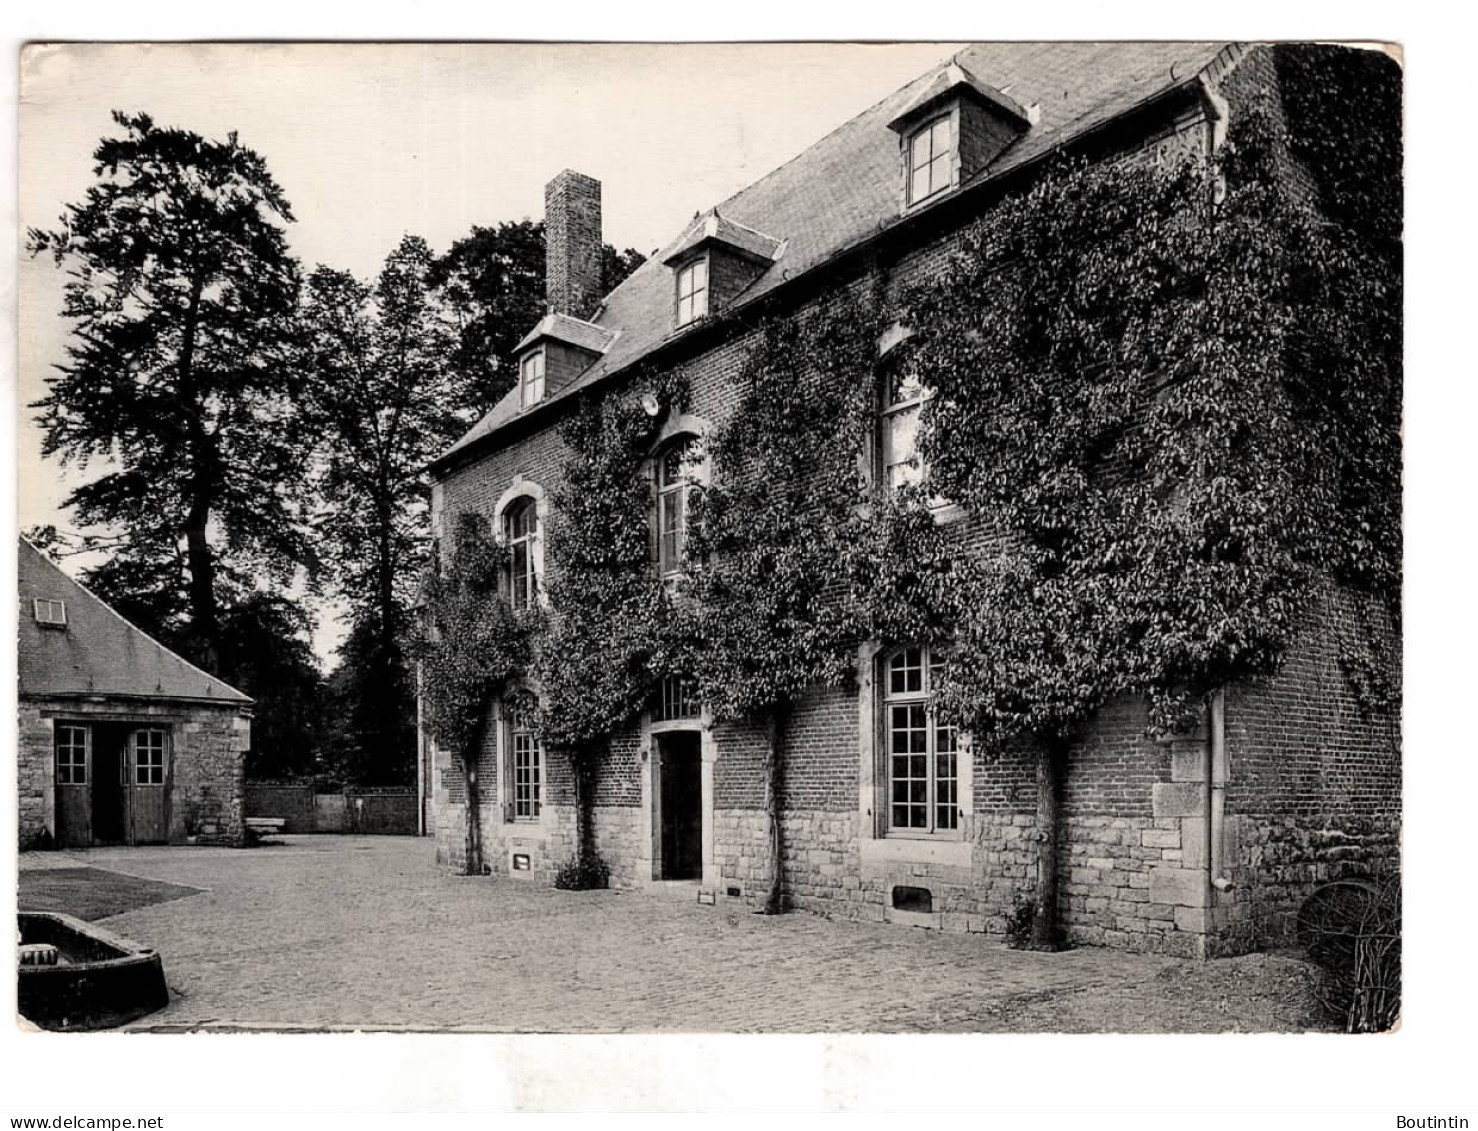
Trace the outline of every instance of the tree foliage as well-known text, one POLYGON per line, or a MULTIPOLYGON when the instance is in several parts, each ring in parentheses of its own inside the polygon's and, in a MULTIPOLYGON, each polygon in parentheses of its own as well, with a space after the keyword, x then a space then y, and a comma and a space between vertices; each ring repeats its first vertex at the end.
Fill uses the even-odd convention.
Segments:
POLYGON ((151 569, 177 560, 184 568, 189 600, 190 653, 214 667, 220 627, 218 561, 223 555, 266 577, 282 579, 311 557, 300 518, 304 455, 291 430, 300 382, 286 361, 299 276, 280 225, 293 219, 289 203, 260 156, 231 136, 221 143, 184 130, 157 126, 147 114, 113 114, 124 135, 102 139, 94 153, 96 181, 81 204, 69 206, 56 230, 31 229, 27 245, 32 254, 50 253, 68 273, 63 314, 74 327, 67 360, 37 406, 45 433, 43 452, 84 468, 98 460, 108 469, 73 491, 65 499, 80 524, 124 533, 114 554, 132 554, 151 569), (181 547, 176 560, 158 545, 181 547))
POLYGON ((403 648, 408 612, 430 543, 428 490, 423 468, 465 428, 469 420, 456 411, 466 379, 450 364, 455 340, 454 328, 430 281, 433 255, 422 238, 407 235, 388 257, 373 286, 345 272, 319 267, 308 280, 301 318, 303 349, 300 362, 310 376, 305 412, 319 446, 315 484, 320 504, 315 519, 329 583, 348 611, 353 655, 344 657, 350 685, 338 680, 347 731, 341 743, 357 780, 385 783, 402 780, 414 764, 414 691, 403 648))

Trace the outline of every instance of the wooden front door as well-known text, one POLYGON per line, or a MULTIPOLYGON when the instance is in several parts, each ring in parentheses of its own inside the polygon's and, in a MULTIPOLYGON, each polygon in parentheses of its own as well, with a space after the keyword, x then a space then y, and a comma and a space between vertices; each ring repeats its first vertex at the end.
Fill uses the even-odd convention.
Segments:
POLYGON ((140 728, 130 735, 128 763, 130 844, 168 843, 168 806, 171 763, 169 733, 161 728, 140 728))
POLYGON ((91 786, 93 778, 92 737, 91 728, 85 725, 59 722, 54 726, 55 833, 58 846, 65 848, 87 847, 93 844, 91 786))

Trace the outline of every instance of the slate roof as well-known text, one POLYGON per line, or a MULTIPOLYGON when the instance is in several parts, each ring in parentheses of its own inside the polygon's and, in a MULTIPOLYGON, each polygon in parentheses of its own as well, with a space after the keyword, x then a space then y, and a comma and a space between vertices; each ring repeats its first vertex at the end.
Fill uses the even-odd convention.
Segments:
POLYGON ((136 627, 70 577, 32 545, 21 538, 18 551, 19 626, 18 671, 19 695, 41 697, 115 696, 131 698, 202 701, 248 706, 254 700, 185 660, 136 627), (67 623, 64 629, 44 627, 35 619, 32 602, 35 598, 65 601, 67 623))
POLYGON ((596 353, 603 353, 610 343, 615 331, 560 313, 551 313, 544 316, 528 334, 515 346, 515 352, 521 351, 527 346, 544 337, 550 337, 596 353))
MULTIPOLYGON (((716 206, 722 216, 785 243, 767 271, 746 290, 738 305, 749 303, 870 238, 899 220, 898 139, 887 125, 925 97, 952 63, 1035 114, 1035 122, 990 165, 961 187, 961 191, 1012 172, 1172 89, 1190 86, 1228 44, 1190 42, 976 43, 858 115, 770 174, 716 206)), ((620 334, 605 355, 568 386, 539 403, 522 410, 515 389, 433 464, 433 469, 521 415, 536 414, 633 363, 677 336, 700 331, 701 321, 676 329, 672 315, 672 273, 665 264, 691 228, 649 259, 608 296, 593 322, 620 334)), ((959 194, 941 194, 940 204, 959 194)))
POLYGON ((664 263, 670 264, 704 243, 713 242, 723 244, 756 262, 766 262, 775 259, 781 250, 783 241, 735 222, 729 218, 721 215, 717 209, 711 209, 708 213, 696 218, 663 259, 664 263))
POLYGON ((896 132, 903 124, 914 121, 930 111, 934 104, 963 86, 980 99, 996 107, 1024 127, 1031 124, 1030 109, 1022 106, 1009 96, 985 83, 956 62, 952 62, 938 72, 925 90, 915 95, 913 101, 888 123, 896 132))

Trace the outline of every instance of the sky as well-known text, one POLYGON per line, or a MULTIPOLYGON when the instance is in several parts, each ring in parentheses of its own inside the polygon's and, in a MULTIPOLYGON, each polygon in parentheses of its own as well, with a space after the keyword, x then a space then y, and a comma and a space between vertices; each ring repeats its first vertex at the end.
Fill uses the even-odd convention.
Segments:
MULTIPOLYGON (((220 139, 232 131, 263 157, 293 206, 290 246, 307 268, 322 263, 370 277, 405 233, 420 234, 439 252, 477 225, 542 217, 544 184, 567 167, 601 180, 605 241, 646 254, 674 237, 694 212, 716 205, 956 50, 960 44, 440 44, 77 44, 32 46, 21 56, 20 219, 22 227, 55 227, 68 202, 79 202, 93 179, 91 154, 101 136, 120 133, 109 112, 146 110, 158 122, 220 139)), ((68 324, 59 317, 64 273, 44 256, 19 261, 22 324, 19 393, 24 406, 44 395, 46 377, 63 358, 68 324)), ((87 474, 40 457, 41 433, 24 410, 18 425, 20 527, 48 523, 74 529, 60 502, 87 474)), ((314 645, 326 660, 342 635, 330 612, 322 617, 314 645)))

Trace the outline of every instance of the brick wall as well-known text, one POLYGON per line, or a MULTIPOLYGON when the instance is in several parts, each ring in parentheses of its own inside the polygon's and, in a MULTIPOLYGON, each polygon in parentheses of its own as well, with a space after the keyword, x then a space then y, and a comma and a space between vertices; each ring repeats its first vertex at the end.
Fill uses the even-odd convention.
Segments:
POLYGON ((280 818, 286 822, 283 828, 284 833, 311 833, 316 831, 314 808, 314 788, 312 782, 247 782, 244 791, 246 817, 280 818))
POLYGON ((1401 794, 1400 715, 1361 704, 1341 660, 1372 647, 1386 658, 1392 678, 1399 670, 1400 642, 1385 610, 1368 600, 1329 586, 1311 603, 1303 630, 1280 673, 1270 679, 1232 690, 1227 700, 1226 872, 1234 887, 1218 895, 1213 922, 1230 950, 1288 941, 1299 905, 1318 883, 1342 877, 1382 875, 1399 869, 1401 794))

